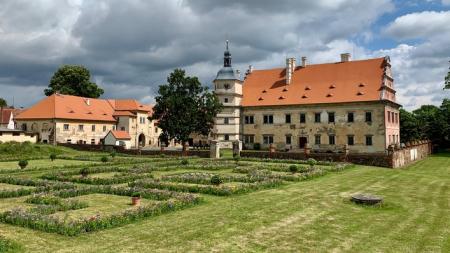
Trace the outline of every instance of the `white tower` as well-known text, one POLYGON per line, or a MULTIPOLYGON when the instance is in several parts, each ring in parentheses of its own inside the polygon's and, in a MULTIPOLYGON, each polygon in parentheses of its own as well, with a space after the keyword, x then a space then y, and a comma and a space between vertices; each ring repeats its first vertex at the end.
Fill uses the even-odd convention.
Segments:
POLYGON ((223 105, 222 111, 216 116, 214 129, 213 130, 213 138, 221 142, 221 147, 232 147, 232 142, 236 140, 240 140, 240 130, 241 126, 240 122, 241 118, 240 117, 242 94, 242 82, 237 72, 235 72, 231 66, 231 55, 228 46, 228 39, 226 42, 226 49, 224 53, 224 64, 222 69, 220 69, 214 81, 215 89, 215 93, 223 105))

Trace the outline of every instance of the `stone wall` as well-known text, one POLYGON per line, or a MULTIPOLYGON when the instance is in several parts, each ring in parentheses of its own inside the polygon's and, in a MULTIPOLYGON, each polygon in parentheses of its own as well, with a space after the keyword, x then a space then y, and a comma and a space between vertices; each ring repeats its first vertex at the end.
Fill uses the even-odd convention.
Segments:
POLYGON ((249 151, 247 150, 241 151, 241 157, 273 158, 274 159, 285 159, 304 160, 309 158, 313 158, 319 161, 348 162, 356 164, 374 166, 393 168, 397 168, 405 166, 422 159, 426 158, 432 151, 432 144, 428 141, 418 141, 420 142, 409 143, 403 148, 396 148, 391 147, 387 153, 347 153, 349 154, 341 153, 314 153, 306 154, 303 152, 280 152, 258 151, 249 151))

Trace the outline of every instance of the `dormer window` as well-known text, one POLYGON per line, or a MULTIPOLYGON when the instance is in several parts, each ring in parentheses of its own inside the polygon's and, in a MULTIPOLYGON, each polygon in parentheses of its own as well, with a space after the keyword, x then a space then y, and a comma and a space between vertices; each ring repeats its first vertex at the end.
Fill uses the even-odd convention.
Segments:
POLYGON ((308 85, 307 87, 306 85, 305 90, 311 90, 311 89, 308 85))

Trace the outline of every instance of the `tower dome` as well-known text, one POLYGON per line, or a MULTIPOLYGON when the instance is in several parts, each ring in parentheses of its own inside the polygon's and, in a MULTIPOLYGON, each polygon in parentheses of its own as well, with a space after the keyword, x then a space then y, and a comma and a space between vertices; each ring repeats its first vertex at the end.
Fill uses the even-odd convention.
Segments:
POLYGON ((226 49, 224 52, 224 63, 223 68, 221 68, 218 72, 216 77, 215 80, 237 80, 239 79, 231 65, 231 54, 229 50, 229 42, 227 39, 226 44, 226 49))

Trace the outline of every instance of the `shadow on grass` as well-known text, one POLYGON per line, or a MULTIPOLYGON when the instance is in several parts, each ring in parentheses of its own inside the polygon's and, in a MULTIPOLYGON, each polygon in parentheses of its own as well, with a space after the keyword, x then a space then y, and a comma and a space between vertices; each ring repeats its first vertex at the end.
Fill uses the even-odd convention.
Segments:
POLYGON ((441 151, 437 153, 432 154, 431 157, 450 157, 450 150, 446 151, 441 151))

